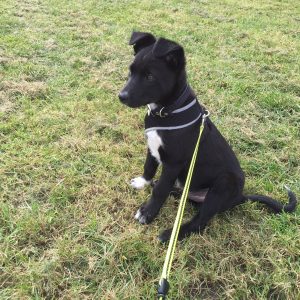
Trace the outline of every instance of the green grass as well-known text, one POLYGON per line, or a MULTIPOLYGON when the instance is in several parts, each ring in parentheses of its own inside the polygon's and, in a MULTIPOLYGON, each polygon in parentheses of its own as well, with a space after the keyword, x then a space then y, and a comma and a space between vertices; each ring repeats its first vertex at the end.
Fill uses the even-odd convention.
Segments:
MULTIPOLYGON (((145 153, 143 126, 144 109, 131 110, 118 103, 117 94, 125 82, 128 65, 132 59, 132 50, 127 44, 132 30, 148 31, 177 41, 185 46, 189 79, 200 100, 211 112, 211 117, 236 152, 246 173, 246 192, 267 194, 283 201, 287 199, 283 185, 288 184, 299 197, 300 120, 299 5, 297 1, 254 0, 200 1, 66 1, 10 0, 1 2, 0 37, 0 299, 154 299, 166 249, 156 238, 161 230, 172 226, 178 201, 170 199, 156 220, 150 226, 141 226, 133 220, 134 212, 149 195, 150 189, 140 192, 132 191, 127 182, 134 176, 141 174, 145 153)), ((215 217, 202 235, 195 235, 178 244, 171 276, 170 299, 300 299, 300 208, 293 214, 272 215, 263 205, 247 203, 231 211, 215 217)), ((186 219, 193 215, 193 207, 187 206, 186 219)))

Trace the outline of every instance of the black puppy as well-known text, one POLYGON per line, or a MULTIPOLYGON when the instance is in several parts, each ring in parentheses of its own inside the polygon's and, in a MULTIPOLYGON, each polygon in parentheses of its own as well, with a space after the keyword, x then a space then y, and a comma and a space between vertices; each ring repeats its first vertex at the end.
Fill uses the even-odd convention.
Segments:
MULTIPOLYGON (((180 187, 184 185, 191 159, 198 135, 204 109, 198 102, 194 93, 187 83, 184 50, 180 45, 172 41, 162 38, 156 39, 151 33, 133 32, 129 44, 134 46, 135 57, 133 62, 130 66, 130 72, 128 81, 119 95, 120 101, 130 107, 137 107, 148 105, 148 112, 145 118, 145 129, 148 145, 148 151, 143 176, 135 178, 130 182, 133 187, 139 189, 150 183, 155 175, 158 165, 162 163, 162 173, 158 181, 154 186, 151 198, 140 207, 135 216, 138 221, 143 224, 150 223, 156 216, 175 185, 180 187)), ((202 202, 196 215, 188 222, 181 226, 178 239, 182 239, 192 233, 201 231, 215 214, 222 212, 248 200, 258 201, 266 204, 277 213, 282 211, 291 212, 295 210, 296 204, 296 196, 288 189, 289 204, 283 205, 277 201, 265 196, 257 195, 243 196, 244 174, 234 153, 226 141, 209 118, 207 118, 191 183, 189 198, 198 202, 202 202)), ((170 229, 163 232, 159 237, 163 243, 170 238, 171 231, 170 229)))

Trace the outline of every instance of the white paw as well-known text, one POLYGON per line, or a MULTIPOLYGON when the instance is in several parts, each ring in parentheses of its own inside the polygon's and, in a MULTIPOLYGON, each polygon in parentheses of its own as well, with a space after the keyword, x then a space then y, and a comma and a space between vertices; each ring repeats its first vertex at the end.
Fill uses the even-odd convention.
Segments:
POLYGON ((135 215, 134 219, 135 218, 137 220, 142 224, 146 224, 146 217, 142 215, 141 210, 140 212, 140 208, 135 215))
POLYGON ((140 176, 141 177, 137 177, 131 180, 130 184, 133 188, 138 189, 143 189, 145 186, 150 184, 150 181, 147 181, 144 177, 140 176))
POLYGON ((136 213, 134 218, 137 220, 138 220, 141 215, 140 208, 136 213))

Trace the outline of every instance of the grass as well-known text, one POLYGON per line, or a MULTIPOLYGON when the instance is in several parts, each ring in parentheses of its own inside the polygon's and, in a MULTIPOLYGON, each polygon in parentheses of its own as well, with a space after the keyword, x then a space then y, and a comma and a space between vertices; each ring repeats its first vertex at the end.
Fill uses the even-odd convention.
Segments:
MULTIPOLYGON (((151 190, 136 192, 129 188, 128 180, 141 173, 145 150, 143 127, 144 109, 131 110, 118 103, 117 94, 125 82, 127 67, 132 58, 132 50, 127 43, 132 30, 149 31, 185 44, 190 82, 202 102, 212 113, 211 117, 238 155, 247 177, 246 192, 268 194, 283 201, 287 199, 283 185, 288 184, 299 197, 300 154, 299 139, 300 102, 299 51, 299 4, 295 1, 239 1, 235 0, 191 1, 67 1, 9 0, 1 2, 0 39, 0 299, 154 299, 166 249, 156 238, 161 230, 172 226, 178 202, 170 199, 152 225, 142 227, 133 220, 134 212, 149 195, 151 190)), ((248 203, 214 218, 203 235, 194 235, 178 245, 171 277, 170 299, 300 299, 300 209, 291 214, 273 215, 261 204, 248 203)), ((187 206, 186 219, 193 215, 193 207, 187 206)))

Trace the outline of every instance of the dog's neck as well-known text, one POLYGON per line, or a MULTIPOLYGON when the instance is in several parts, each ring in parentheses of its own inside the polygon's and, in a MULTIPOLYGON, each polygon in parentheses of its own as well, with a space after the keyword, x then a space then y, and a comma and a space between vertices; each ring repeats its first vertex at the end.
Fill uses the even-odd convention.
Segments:
POLYGON ((158 103, 159 104, 163 106, 167 106, 172 104, 181 96, 185 89, 187 85, 187 80, 185 70, 178 75, 178 78, 177 83, 174 87, 171 93, 163 100, 158 103))
POLYGON ((184 88, 176 87, 177 91, 172 93, 173 96, 169 96, 167 101, 163 101, 155 103, 152 103, 148 104, 148 109, 149 109, 153 112, 158 109, 166 108, 173 109, 179 108, 187 101, 191 94, 191 90, 187 83, 182 87, 184 88))

